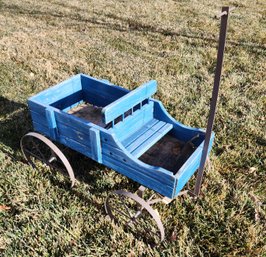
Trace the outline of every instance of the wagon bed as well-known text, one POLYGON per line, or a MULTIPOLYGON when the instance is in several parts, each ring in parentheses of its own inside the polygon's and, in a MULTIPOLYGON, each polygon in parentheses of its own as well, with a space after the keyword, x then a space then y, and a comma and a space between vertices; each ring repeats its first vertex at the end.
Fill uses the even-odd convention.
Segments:
POLYGON ((28 102, 33 122, 34 130, 79 152, 119 172, 149 188, 169 198, 174 198, 180 191, 197 169, 199 165, 205 134, 204 130, 191 128, 183 125, 172 118, 166 111, 160 101, 150 98, 157 90, 157 81, 150 81, 131 91, 112 84, 105 80, 99 80, 83 74, 79 74, 30 98, 28 102), (189 141, 194 138, 193 142, 189 141))

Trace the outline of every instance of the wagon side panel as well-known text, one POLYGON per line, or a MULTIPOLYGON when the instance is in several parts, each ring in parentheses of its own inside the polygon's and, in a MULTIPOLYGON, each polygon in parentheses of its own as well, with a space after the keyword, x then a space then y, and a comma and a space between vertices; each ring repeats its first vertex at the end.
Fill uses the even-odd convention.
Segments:
MULTIPOLYGON (((175 175, 177 179, 177 184, 175 190, 174 196, 177 196, 180 191, 181 191, 192 176, 197 170, 199 168, 202 152, 204 141, 201 144, 190 157, 180 169, 176 175, 175 175)), ((214 138, 214 133, 212 133, 212 135, 208 151, 208 155, 210 153, 212 146, 214 138)))
POLYGON ((125 95, 130 91, 126 89, 112 84, 105 80, 101 80, 88 76, 84 74, 81 74, 81 82, 84 100, 94 105, 99 106, 105 106, 125 95))
POLYGON ((90 158, 91 158, 100 163, 102 163, 102 152, 100 138, 100 133, 98 127, 93 124, 88 122, 84 122, 84 121, 76 117, 60 111, 55 111, 55 115, 57 130, 57 140, 68 147, 81 153, 90 158))
POLYGON ((46 110, 45 112, 46 106, 43 105, 30 100, 29 99, 28 104, 32 120, 34 131, 36 131, 49 137, 49 135, 50 137, 48 124, 46 118, 46 110))
POLYGON ((167 197, 172 198, 174 191, 176 182, 176 178, 169 172, 159 167, 154 167, 146 164, 140 161, 136 158, 127 152, 123 146, 116 141, 115 136, 105 132, 101 131, 102 156, 103 164, 111 168, 133 180, 167 197))

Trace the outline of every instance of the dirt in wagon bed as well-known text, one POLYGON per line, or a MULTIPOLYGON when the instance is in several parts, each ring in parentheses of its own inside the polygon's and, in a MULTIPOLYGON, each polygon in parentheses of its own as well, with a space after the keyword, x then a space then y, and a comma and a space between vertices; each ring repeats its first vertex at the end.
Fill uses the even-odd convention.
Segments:
POLYGON ((102 121, 102 116, 101 112, 102 108, 100 107, 94 106, 88 103, 83 103, 69 110, 68 113, 84 119, 89 121, 99 126, 104 127, 105 127, 105 125, 102 121))
POLYGON ((176 174, 181 167, 191 155, 195 151, 196 147, 192 143, 188 143, 181 141, 170 135, 166 135, 155 144, 138 159, 150 165, 155 166, 161 167, 172 172, 176 174))

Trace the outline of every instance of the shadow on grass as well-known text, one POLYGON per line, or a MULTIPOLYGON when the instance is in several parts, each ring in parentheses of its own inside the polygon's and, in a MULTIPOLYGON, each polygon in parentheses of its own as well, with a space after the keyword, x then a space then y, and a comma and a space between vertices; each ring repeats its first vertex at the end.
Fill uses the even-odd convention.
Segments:
MULTIPOLYGON (((70 162, 74 171, 77 180, 81 182, 82 181, 90 186, 89 192, 82 190, 77 186, 71 189, 70 188, 70 184, 65 180, 61 181, 57 179, 53 172, 44 172, 44 176, 51 181, 54 187, 62 188, 75 196, 85 204, 90 204, 94 206, 104 215, 106 215, 103 205, 91 199, 89 193, 99 197, 103 193, 107 193, 116 190, 126 188, 132 192, 136 191, 139 185, 136 183, 123 178, 123 176, 117 173, 111 177, 112 181, 116 180, 115 176, 121 176, 118 183, 110 183, 104 179, 109 180, 109 177, 105 173, 110 171, 103 166, 81 154, 61 145, 57 144, 64 153, 70 162), (105 178, 99 177, 105 175, 105 178)), ((27 106, 24 104, 16 102, 0 96, 0 150, 11 157, 15 161, 26 163, 20 152, 20 144, 19 146, 20 139, 24 134, 28 132, 31 127, 31 122, 29 112, 27 106), (12 154, 4 149, 7 147, 13 150, 12 154)), ((14 205, 12 208, 12 214, 15 215, 19 214, 20 210, 14 205)), ((138 234, 134 235, 141 240, 145 241, 145 238, 138 234)))
MULTIPOLYGON (((133 31, 146 32, 156 33, 160 34, 164 36, 173 36, 182 37, 190 39, 196 39, 206 41, 216 45, 218 42, 215 35, 212 37, 207 37, 202 35, 183 33, 166 29, 161 28, 147 24, 142 23, 134 19, 120 17, 114 14, 108 14, 104 15, 101 13, 94 12, 97 16, 97 18, 94 17, 90 18, 84 18, 78 13, 85 10, 73 6, 69 6, 65 4, 60 4, 58 5, 66 8, 70 8, 73 10, 72 14, 66 14, 59 12, 51 12, 31 9, 27 9, 17 5, 11 4, 6 4, 2 3, 0 6, 0 11, 4 11, 13 14, 17 14, 31 16, 42 19, 46 19, 51 21, 55 18, 65 19, 69 19, 72 21, 87 23, 90 23, 94 25, 97 25, 102 28, 123 32, 133 31), (111 23, 105 20, 108 18, 119 22, 117 23, 111 23), (123 22, 123 25, 120 23, 123 22)), ((239 46, 249 48, 252 50, 256 49, 259 50, 266 50, 266 47, 252 42, 242 42, 231 40, 227 40, 227 44, 230 45, 239 46)), ((219 24, 219 21, 216 22, 219 24)))
POLYGON ((15 155, 19 148, 19 144, 21 136, 26 133, 31 126, 30 118, 28 112, 27 106, 24 104, 16 102, 0 96, 0 143, 9 147, 13 150, 15 155))
MULTIPOLYGON (((27 105, 10 100, 4 97, 0 96, 0 150, 9 156, 15 161, 25 162, 20 150, 20 140, 23 135, 32 130, 31 120, 27 105), (9 149, 13 151, 6 150, 9 149)), ((128 186, 128 182, 119 183, 113 187, 107 183, 101 182, 101 178, 98 176, 102 176, 105 171, 103 170, 109 171, 104 166, 71 149, 56 143, 69 160, 73 168, 77 180, 85 183, 91 185, 90 193, 97 194, 110 190, 110 189, 115 190, 119 188, 128 186)), ((68 186, 67 183, 63 184, 57 181, 52 172, 49 177, 54 185, 66 188, 67 190, 68 186)), ((74 188, 72 192, 84 200, 88 201, 88 198, 81 194, 74 188)))

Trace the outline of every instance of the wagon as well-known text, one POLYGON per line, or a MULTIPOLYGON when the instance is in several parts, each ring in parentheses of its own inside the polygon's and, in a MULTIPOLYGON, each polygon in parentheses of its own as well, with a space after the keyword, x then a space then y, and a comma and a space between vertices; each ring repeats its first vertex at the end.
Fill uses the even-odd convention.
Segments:
MULTIPOLYGON (((164 229, 158 213, 151 205, 160 202, 169 203, 179 195, 188 191, 193 194, 192 190, 182 190, 196 171, 199 170, 196 188, 193 195, 198 195, 205 161, 211 149, 214 137, 212 130, 220 79, 220 75, 216 73, 211 110, 207 130, 185 126, 169 115, 161 102, 152 98, 157 89, 157 82, 153 80, 143 84, 132 91, 113 84, 106 80, 97 79, 84 74, 79 74, 55 86, 49 88, 29 98, 28 103, 34 130, 21 138, 21 149, 28 162, 36 167, 36 161, 40 160, 50 167, 65 171, 69 176, 73 187, 75 183, 75 177, 72 167, 63 152, 56 146, 57 142, 82 154, 116 171, 141 184, 137 192, 133 193, 123 190, 118 190, 110 193, 105 202, 105 208, 110 217, 121 222, 128 227, 136 227, 144 233, 154 238, 164 239, 164 229), (145 201, 144 196, 145 187, 157 192, 145 201), (150 225, 146 220, 150 218, 150 225)), ((229 9, 225 7, 224 11, 228 14, 229 9)), ((225 20, 226 24, 228 15, 224 15, 225 20)), ((218 70, 222 68, 217 66, 218 70)))

